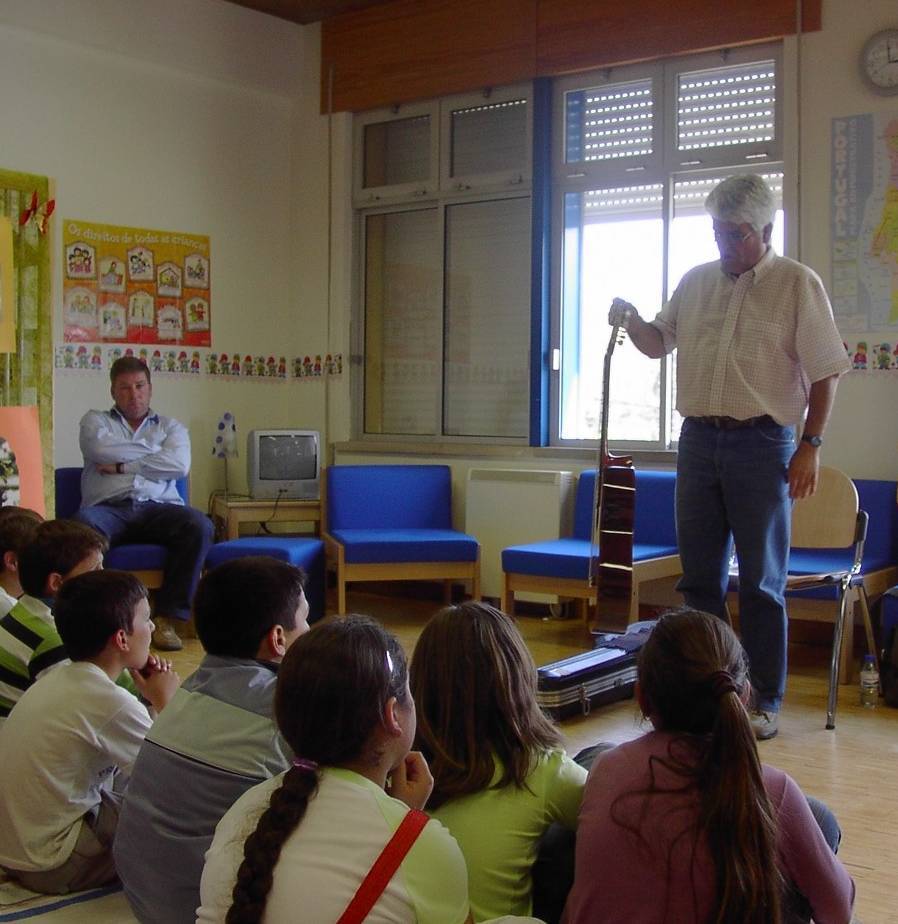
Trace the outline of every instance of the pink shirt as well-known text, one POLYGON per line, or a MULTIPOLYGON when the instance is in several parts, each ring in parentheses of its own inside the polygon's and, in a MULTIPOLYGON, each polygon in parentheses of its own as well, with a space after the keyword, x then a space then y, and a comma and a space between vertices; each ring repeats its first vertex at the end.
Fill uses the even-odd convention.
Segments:
MULTIPOLYGON (((650 785, 650 760, 658 787, 682 786, 682 778, 665 769, 658 760, 667 758, 672 735, 654 731, 599 755, 588 777, 578 822, 575 881, 565 909, 564 924, 596 924, 625 921, 629 924, 705 924, 715 907, 714 867, 705 842, 700 838, 693 854, 693 838, 676 836, 692 823, 699 806, 696 792, 654 795, 648 802, 648 813, 642 825, 644 841, 615 821, 614 816, 638 823, 645 803, 641 797, 614 802, 621 794, 638 792, 650 785)), ((764 765, 764 781, 779 826, 778 844, 782 874, 809 900, 816 924, 849 924, 855 887, 845 868, 829 849, 798 785, 785 772, 764 765)))

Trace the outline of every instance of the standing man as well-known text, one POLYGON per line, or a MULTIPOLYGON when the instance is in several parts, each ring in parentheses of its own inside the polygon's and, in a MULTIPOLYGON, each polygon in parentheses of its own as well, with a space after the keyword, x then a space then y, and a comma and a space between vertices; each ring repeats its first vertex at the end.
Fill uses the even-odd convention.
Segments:
POLYGON ((75 517, 105 535, 111 544, 142 542, 162 544, 168 551, 161 587, 156 591, 153 640, 155 648, 166 651, 178 650, 183 646, 174 626, 175 620, 186 621, 190 615, 191 603, 212 537, 212 522, 201 512, 184 504, 175 483, 188 474, 191 462, 190 434, 180 421, 154 413, 150 407, 152 391, 150 371, 144 362, 134 357, 121 357, 113 363, 110 372, 113 407, 108 411, 89 410, 80 422, 80 446, 84 459, 82 479, 82 507, 75 517))
POLYGON ((610 309, 609 322, 623 324, 639 351, 656 359, 678 347, 677 408, 684 418, 678 450, 676 516, 683 576, 678 586, 689 606, 724 617, 730 550, 735 539, 739 562, 739 608, 743 643, 750 660, 752 681, 757 696, 752 721, 757 739, 768 739, 778 732, 778 713, 786 687, 787 621, 784 595, 790 543, 791 500, 813 495, 817 484, 820 447, 840 376, 850 367, 820 278, 805 266, 776 254, 769 245, 776 205, 772 191, 758 175, 738 175, 718 183, 706 201, 721 259, 687 271, 670 300, 653 321, 645 323, 631 304, 616 298, 610 309), (802 430, 797 446, 792 428, 802 430))

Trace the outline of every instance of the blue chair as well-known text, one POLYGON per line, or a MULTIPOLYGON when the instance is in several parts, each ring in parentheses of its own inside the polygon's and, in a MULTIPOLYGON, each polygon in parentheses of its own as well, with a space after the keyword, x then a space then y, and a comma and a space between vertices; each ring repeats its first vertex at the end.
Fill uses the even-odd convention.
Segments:
POLYGON ((258 555, 268 556, 302 568, 307 576, 305 593, 309 606, 309 624, 325 616, 325 564, 324 543, 321 539, 271 535, 269 536, 243 537, 214 544, 206 555, 205 568, 210 569, 223 562, 247 556, 258 555))
POLYGON ((449 467, 444 465, 337 465, 322 471, 322 529, 329 560, 336 567, 339 613, 346 613, 346 584, 355 581, 413 580, 443 580, 448 595, 453 580, 470 580, 473 599, 480 599, 479 544, 475 538, 453 529, 451 518, 451 480, 449 467))
MULTIPOLYGON (((157 544, 135 543, 115 546, 108 551, 104 559, 104 567, 132 572, 148 589, 157 589, 162 585, 163 570, 167 556, 166 547, 157 544)), ((81 506, 81 467, 62 467, 55 470, 55 509, 57 518, 71 518, 81 506)), ((177 480, 177 489, 183 499, 188 503, 188 478, 177 480)))
MULTIPOLYGON (((513 613, 515 592, 552 594, 575 599, 585 620, 588 602, 595 602, 596 588, 589 583, 590 557, 598 551, 591 544, 596 471, 587 470, 580 473, 576 492, 573 531, 571 536, 505 548, 502 553, 503 587, 501 605, 504 612, 513 613)), ((676 538, 674 508, 675 472, 637 470, 636 475, 636 490, 633 555, 633 588, 630 606, 629 622, 638 620, 638 584, 642 582, 681 574, 676 538)))

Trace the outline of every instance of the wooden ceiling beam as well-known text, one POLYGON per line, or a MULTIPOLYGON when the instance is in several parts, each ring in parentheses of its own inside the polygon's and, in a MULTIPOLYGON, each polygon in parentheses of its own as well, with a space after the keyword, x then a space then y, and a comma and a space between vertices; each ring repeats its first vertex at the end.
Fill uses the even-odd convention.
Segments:
POLYGON ((345 13, 388 2, 388 0, 227 0, 231 3, 302 25, 324 20, 345 13))

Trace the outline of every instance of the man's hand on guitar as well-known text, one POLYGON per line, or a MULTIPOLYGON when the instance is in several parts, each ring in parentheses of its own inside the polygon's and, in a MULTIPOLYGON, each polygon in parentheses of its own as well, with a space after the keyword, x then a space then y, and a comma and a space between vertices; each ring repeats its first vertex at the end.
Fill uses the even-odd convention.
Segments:
POLYGON ((626 330, 633 319, 639 317, 637 310, 632 304, 620 298, 614 298, 610 307, 609 314, 609 324, 621 326, 626 330))

